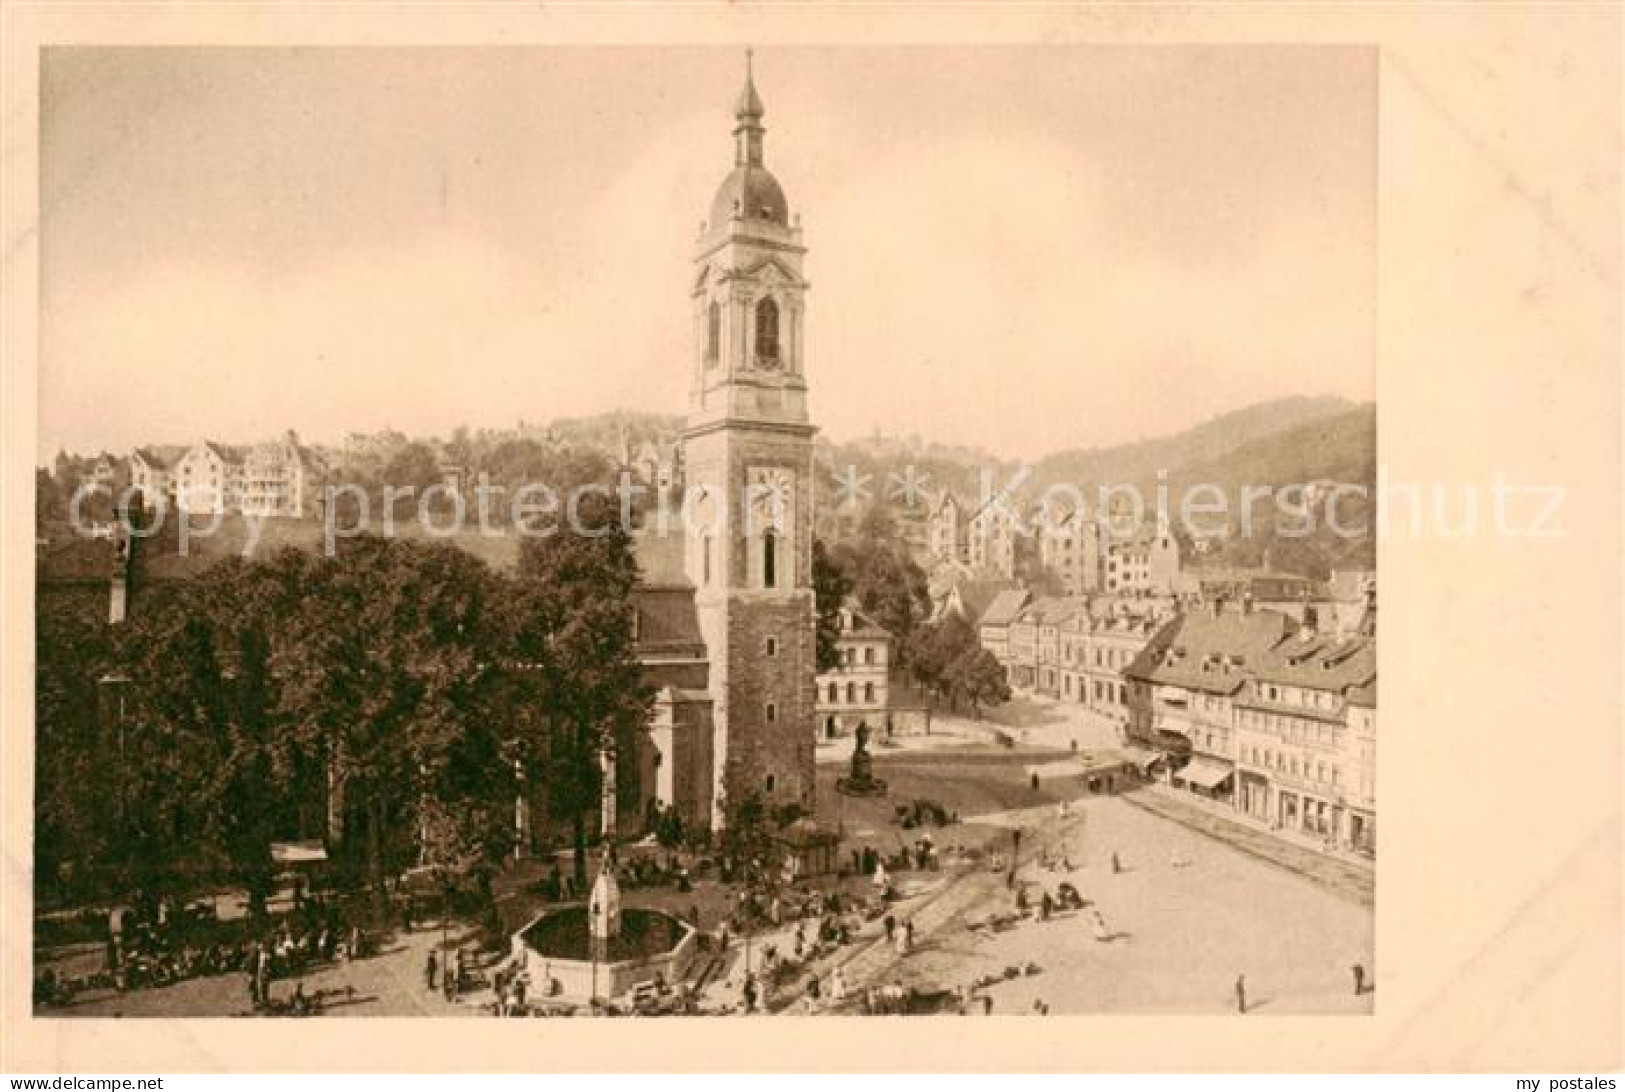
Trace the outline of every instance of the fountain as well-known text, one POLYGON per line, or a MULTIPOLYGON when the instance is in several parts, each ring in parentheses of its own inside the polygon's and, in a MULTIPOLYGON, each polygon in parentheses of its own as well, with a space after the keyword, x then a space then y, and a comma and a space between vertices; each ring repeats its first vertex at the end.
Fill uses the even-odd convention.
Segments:
POLYGON ((588 902, 546 908, 511 937, 513 961, 526 969, 542 995, 580 1001, 617 998, 658 979, 673 985, 686 974, 697 950, 697 930, 675 916, 656 909, 623 908, 610 849, 605 851, 588 902))
POLYGON ((870 731, 866 723, 861 721, 855 731, 855 744, 848 777, 836 779, 836 790, 850 796, 873 796, 885 794, 887 786, 885 781, 872 777, 872 758, 867 749, 867 743, 870 731))

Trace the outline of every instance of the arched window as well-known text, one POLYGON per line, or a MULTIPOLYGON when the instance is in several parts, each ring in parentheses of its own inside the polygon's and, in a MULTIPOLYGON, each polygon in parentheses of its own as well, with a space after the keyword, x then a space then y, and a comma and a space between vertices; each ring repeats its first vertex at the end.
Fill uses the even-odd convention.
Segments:
POLYGON ((770 529, 763 533, 763 587, 770 589, 776 587, 777 547, 777 535, 770 529))
POLYGON ((758 359, 775 360, 779 359, 779 309, 775 301, 770 297, 765 297, 757 303, 755 310, 755 352, 758 359))
POLYGON ((718 302, 712 301, 708 307, 706 345, 705 360, 707 364, 715 364, 720 358, 721 308, 718 302))

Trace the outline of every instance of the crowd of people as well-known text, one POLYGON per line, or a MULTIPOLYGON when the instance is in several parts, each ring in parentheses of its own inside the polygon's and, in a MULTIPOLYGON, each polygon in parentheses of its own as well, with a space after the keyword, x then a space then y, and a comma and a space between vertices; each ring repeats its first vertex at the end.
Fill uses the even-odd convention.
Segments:
POLYGON ((48 967, 37 972, 34 991, 36 1004, 66 1006, 80 992, 108 988, 121 992, 164 986, 194 978, 242 972, 248 976, 250 1002, 257 1011, 270 1004, 271 981, 300 974, 313 964, 345 961, 368 954, 371 945, 358 920, 320 898, 306 898, 298 888, 293 911, 282 915, 221 920, 214 899, 183 906, 172 900, 133 899, 133 905, 113 907, 106 916, 105 958, 102 970, 74 977, 48 967))

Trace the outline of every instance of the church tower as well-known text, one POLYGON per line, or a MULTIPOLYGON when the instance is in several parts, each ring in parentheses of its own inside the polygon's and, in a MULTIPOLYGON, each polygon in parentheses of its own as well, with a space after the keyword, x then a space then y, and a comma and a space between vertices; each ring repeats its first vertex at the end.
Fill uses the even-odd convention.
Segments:
POLYGON ((782 188, 763 163, 764 107, 754 85, 748 52, 745 82, 735 107, 735 164, 718 189, 698 243, 693 282, 692 389, 683 443, 688 492, 685 559, 708 652, 714 719, 713 825, 724 826, 726 810, 753 793, 770 809, 794 803, 810 811, 814 804, 815 616, 811 576, 813 427, 808 420, 803 354, 804 256, 799 219, 792 222, 782 188))

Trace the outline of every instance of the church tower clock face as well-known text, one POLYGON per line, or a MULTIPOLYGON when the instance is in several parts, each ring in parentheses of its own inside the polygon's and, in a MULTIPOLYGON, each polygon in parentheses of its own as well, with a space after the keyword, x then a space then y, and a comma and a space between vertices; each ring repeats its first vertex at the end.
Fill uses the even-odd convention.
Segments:
POLYGON ((804 281, 802 228, 764 157, 764 110, 747 60, 746 78, 735 105, 733 165, 719 186, 697 245, 690 291, 693 311, 692 386, 682 452, 689 489, 704 491, 706 519, 691 519, 685 537, 686 560, 707 649, 715 730, 712 749, 714 825, 726 825, 729 810, 752 796, 770 809, 792 804, 814 810, 814 607, 811 579, 812 426, 808 418, 803 350, 804 281))

